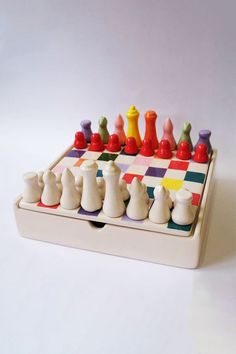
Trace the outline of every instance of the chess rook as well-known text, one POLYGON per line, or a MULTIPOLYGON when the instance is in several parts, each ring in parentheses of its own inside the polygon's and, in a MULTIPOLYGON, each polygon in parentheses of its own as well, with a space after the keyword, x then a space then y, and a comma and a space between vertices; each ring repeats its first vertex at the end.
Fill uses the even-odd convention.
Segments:
POLYGON ((194 214, 192 204, 192 194, 189 190, 185 189, 180 189, 176 194, 175 202, 174 204, 174 208, 171 215, 172 219, 176 224, 181 225, 191 225, 194 220, 194 214))
POLYGON ((38 174, 34 172, 28 172, 23 175, 23 178, 25 185, 23 192, 23 201, 27 203, 35 203, 40 201, 42 192, 42 186, 40 186, 39 181, 38 174))
POLYGON ((170 147, 172 151, 176 149, 176 142, 173 133, 173 124, 170 118, 167 118, 164 123, 163 128, 163 133, 162 140, 168 140, 170 144, 170 147))
POLYGON ((153 149, 157 149, 158 147, 158 141, 156 129, 156 125, 157 113, 154 111, 147 111, 145 114, 145 121, 146 125, 145 132, 144 140, 151 140, 153 149))
POLYGON ((80 124, 87 143, 90 143, 91 139, 92 132, 91 127, 91 121, 89 120, 82 120, 80 124))
POLYGON ((126 114, 128 122, 127 138, 130 137, 131 137, 135 138, 137 146, 140 147, 142 143, 142 142, 139 131, 138 125, 139 113, 135 106, 131 106, 129 110, 128 110, 126 114))
POLYGON ((98 166, 96 162, 91 160, 86 160, 82 163, 81 168, 81 173, 83 177, 83 186, 81 202, 83 209, 89 212, 93 212, 102 208, 102 199, 99 190, 96 178, 97 170, 98 170, 98 166))
POLYGON ((196 150, 197 146, 200 144, 206 144, 208 153, 209 155, 212 151, 212 147, 210 141, 211 131, 209 130, 200 130, 199 134, 199 138, 197 144, 195 145, 194 150, 196 150))
POLYGON ((124 122, 123 118, 120 113, 116 118, 115 123, 115 127, 114 134, 117 134, 119 138, 120 144, 123 145, 125 144, 126 140, 126 135, 124 129, 124 122))

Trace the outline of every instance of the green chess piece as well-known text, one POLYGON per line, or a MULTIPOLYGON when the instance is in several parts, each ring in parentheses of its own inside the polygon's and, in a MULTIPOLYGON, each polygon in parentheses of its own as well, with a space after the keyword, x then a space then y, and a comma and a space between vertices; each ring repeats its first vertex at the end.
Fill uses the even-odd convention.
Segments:
POLYGON ((179 144, 183 141, 187 141, 189 143, 190 149, 192 152, 193 150, 193 145, 191 140, 190 133, 192 126, 191 128, 191 123, 187 122, 185 122, 183 126, 183 128, 180 138, 178 142, 178 146, 179 148, 179 144))
POLYGON ((103 143, 107 144, 109 139, 109 133, 107 127, 107 118, 103 116, 102 117, 101 116, 99 120, 98 124, 99 122, 99 127, 98 132, 100 135, 103 142, 103 143))

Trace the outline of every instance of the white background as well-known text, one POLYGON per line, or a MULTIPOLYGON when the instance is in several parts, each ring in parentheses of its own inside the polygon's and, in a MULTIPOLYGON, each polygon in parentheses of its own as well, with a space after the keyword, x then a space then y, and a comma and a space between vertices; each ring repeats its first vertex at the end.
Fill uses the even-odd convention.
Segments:
POLYGON ((84 1, 78 0, 0 1, 0 163, 0 353, 9 354, 56 353, 147 354, 236 354, 236 251, 235 194, 236 80, 235 1, 192 0, 142 1, 84 1), (110 131, 115 117, 120 111, 123 115, 131 104, 136 104, 141 113, 140 124, 143 132, 143 113, 150 108, 158 111, 158 134, 160 138, 164 118, 171 115, 177 139, 183 123, 187 119, 193 124, 192 137, 195 142, 200 128, 212 129, 212 145, 219 150, 216 174, 216 185, 210 219, 208 241, 202 267, 197 270, 184 270, 61 247, 20 238, 16 229, 12 208, 13 200, 22 190, 22 174, 27 171, 44 169, 72 140, 81 119, 90 118, 93 122, 93 130, 100 115, 108 116, 110 131))

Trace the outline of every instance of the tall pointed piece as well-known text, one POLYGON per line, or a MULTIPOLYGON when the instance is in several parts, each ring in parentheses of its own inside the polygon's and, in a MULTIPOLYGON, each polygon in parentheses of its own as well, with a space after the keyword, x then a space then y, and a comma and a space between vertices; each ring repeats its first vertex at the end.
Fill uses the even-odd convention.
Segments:
POLYGON ((163 133, 162 140, 168 140, 170 144, 171 149, 172 151, 176 149, 176 142, 173 133, 173 124, 170 118, 166 118, 166 119, 163 126, 163 133))
POLYGON ((189 122, 185 122, 183 126, 183 128, 180 138, 178 142, 178 148, 180 144, 183 141, 188 141, 190 148, 191 151, 193 151, 193 145, 191 140, 190 133, 192 127, 190 123, 189 122))
POLYGON ((102 116, 101 118, 100 116, 99 123, 98 121, 99 125, 98 132, 100 135, 103 142, 103 143, 107 144, 109 139, 109 133, 107 128, 107 124, 108 122, 106 117, 102 116))
POLYGON ((131 106, 127 112, 126 114, 128 122, 127 138, 130 137, 136 138, 135 139, 138 147, 140 147, 142 143, 141 137, 140 135, 138 126, 139 112, 136 108, 135 106, 131 106))
POLYGON ((120 113, 115 120, 115 125, 114 134, 117 134, 119 138, 120 144, 123 145, 125 144, 126 140, 126 135, 124 129, 124 122, 123 118, 120 113))
POLYGON ((152 110, 145 112, 145 120, 146 124, 145 133, 144 139, 146 140, 150 139, 151 140, 153 149, 157 149, 158 147, 158 141, 156 129, 156 125, 157 113, 154 111, 150 111, 152 110))

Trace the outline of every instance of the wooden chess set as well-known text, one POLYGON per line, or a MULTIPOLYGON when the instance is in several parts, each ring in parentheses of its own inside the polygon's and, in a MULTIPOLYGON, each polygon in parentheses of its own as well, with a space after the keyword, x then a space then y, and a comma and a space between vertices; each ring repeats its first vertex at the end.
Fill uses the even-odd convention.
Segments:
POLYGON ((98 132, 92 132, 90 120, 81 121, 81 130, 75 134, 74 144, 70 146, 43 172, 27 172, 23 177, 25 186, 22 195, 18 197, 14 205, 16 221, 20 234, 25 237, 77 248, 164 264, 188 268, 196 268, 199 264, 202 246, 206 237, 206 230, 208 222, 209 199, 213 185, 213 173, 216 157, 216 150, 212 150, 210 140, 211 132, 207 130, 200 130, 198 140, 194 148, 190 136, 191 124, 185 121, 178 144, 174 138, 172 121, 169 117, 164 122, 162 139, 158 140, 156 128, 157 113, 153 111, 146 112, 144 116, 146 125, 144 139, 141 138, 138 125, 139 113, 135 106, 131 106, 126 114, 128 125, 126 135, 124 129, 124 121, 121 115, 116 118, 114 134, 109 134, 106 117, 100 117, 98 132))

